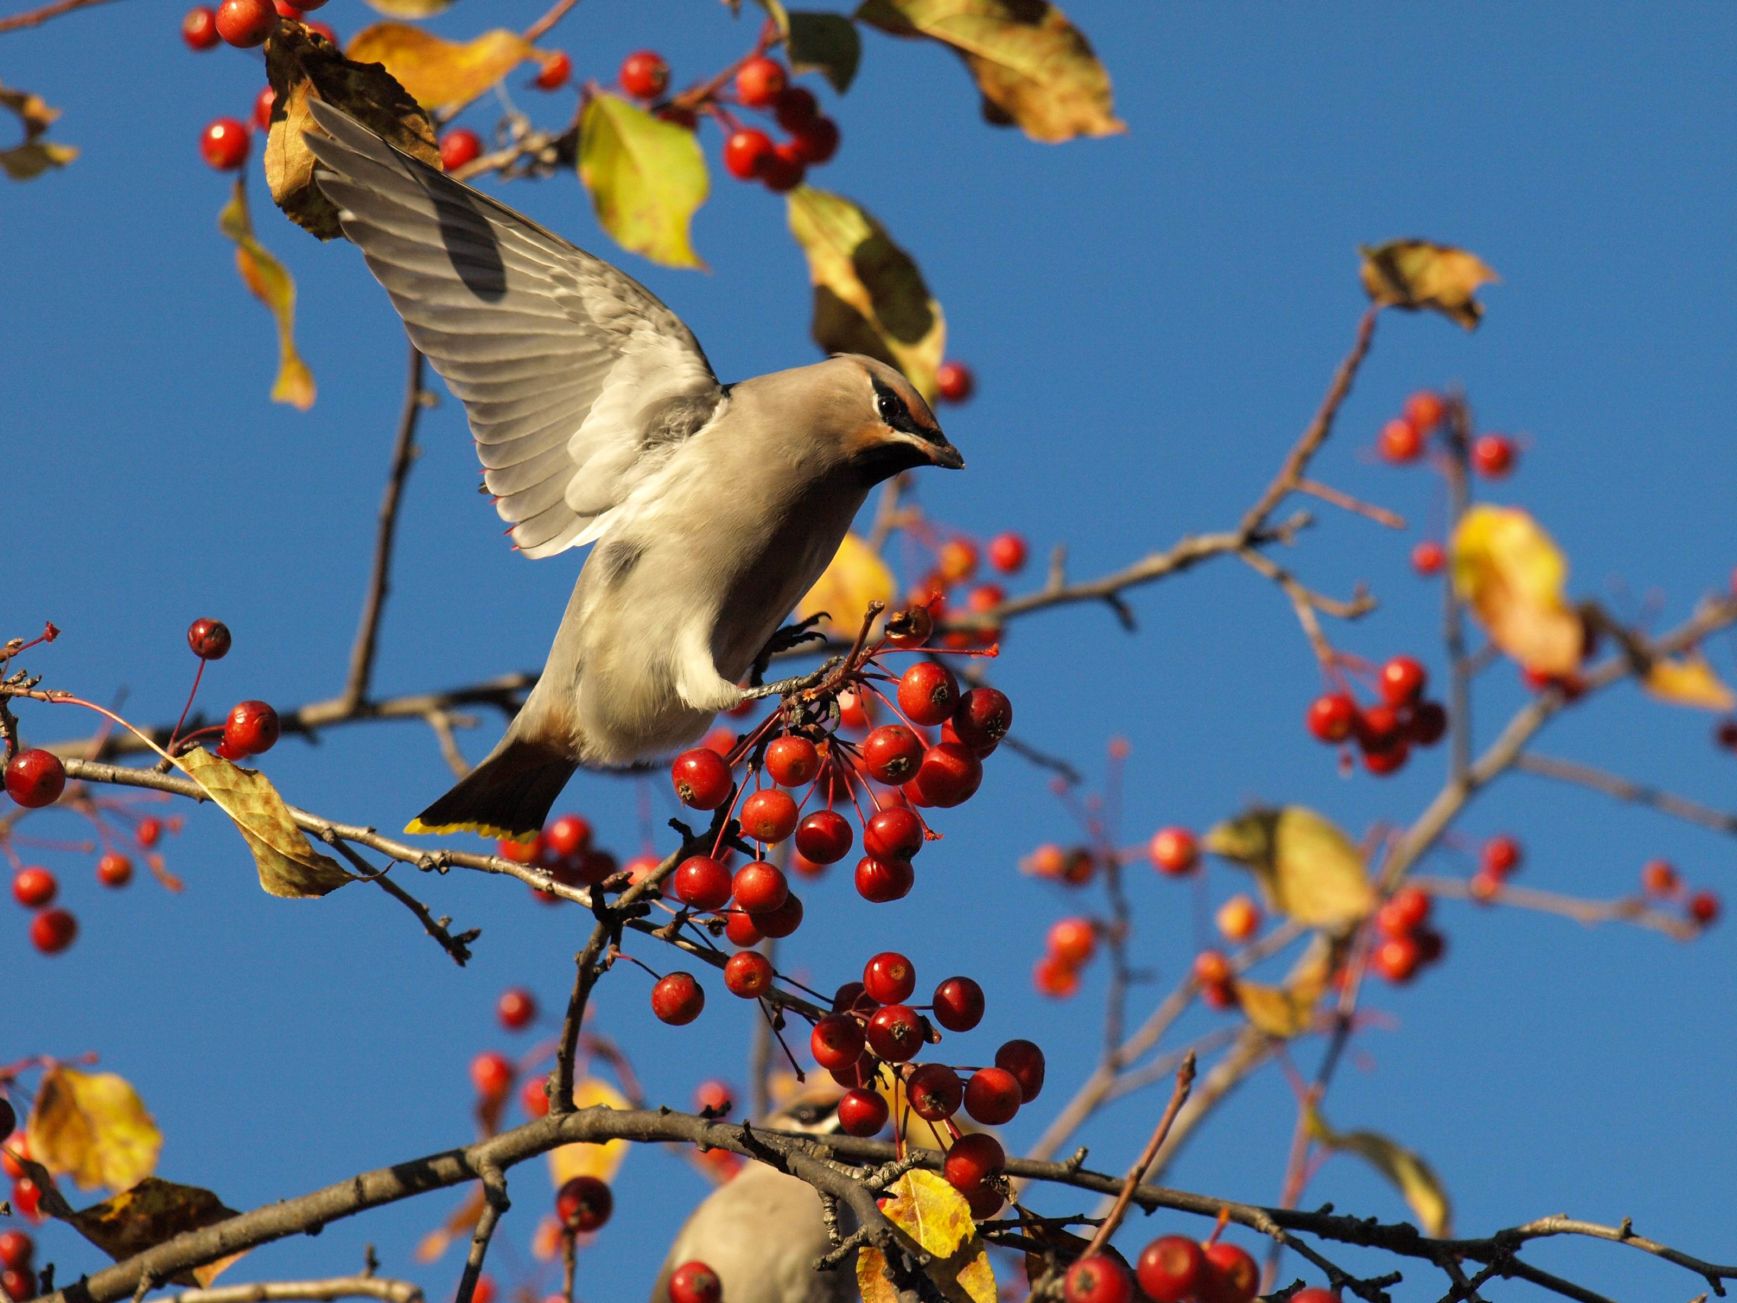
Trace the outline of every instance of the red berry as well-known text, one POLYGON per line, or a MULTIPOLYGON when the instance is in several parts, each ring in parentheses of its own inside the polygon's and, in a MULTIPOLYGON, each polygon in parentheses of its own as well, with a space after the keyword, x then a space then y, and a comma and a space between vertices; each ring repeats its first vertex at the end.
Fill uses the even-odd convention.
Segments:
POLYGON ((16 1131, 17 1116, 11 1102, 0 1096, 0 1171, 15 1181, 24 1178, 26 1170, 19 1160, 29 1157, 28 1141, 24 1133, 16 1131))
POLYGON ((1480 865, 1483 871, 1498 879, 1507 878, 1521 863, 1523 855, 1520 843, 1513 836, 1501 835, 1490 839, 1484 843, 1480 853, 1480 865))
POLYGON ((1409 757, 1409 744, 1402 739, 1382 748, 1365 750, 1362 754, 1362 764, 1367 771, 1378 776, 1386 776, 1396 772, 1403 767, 1409 757))
POLYGON ((805 88, 798 86, 788 86, 778 97, 775 107, 776 121, 784 130, 794 132, 814 119, 819 111, 815 96, 805 88))
POLYGON ((939 725, 951 717, 959 703, 960 697, 957 680, 947 667, 932 661, 919 661, 908 669, 900 679, 897 691, 897 699, 900 709, 913 723, 930 726, 939 725))
POLYGON ((58 757, 42 749, 20 750, 5 767, 4 786, 13 801, 27 808, 40 808, 51 804, 59 798, 65 788, 66 776, 64 766, 58 757))
POLYGON ((0 1265, 11 1270, 29 1270, 32 1264, 35 1246, 31 1237, 21 1230, 8 1230, 0 1233, 0 1265))
POLYGON ((862 757, 865 770, 878 781, 890 785, 900 785, 915 776, 924 753, 922 741, 910 728, 898 723, 878 727, 869 733, 862 746, 862 757))
POLYGON ((963 582, 975 573, 979 560, 978 550, 971 540, 961 537, 956 537, 947 541, 940 550, 938 556, 938 570, 941 578, 949 584, 963 582))
POLYGON ((1159 1238, 1147 1245, 1137 1260, 1136 1273, 1140 1288, 1156 1303, 1192 1303, 1206 1274, 1205 1256, 1199 1243, 1182 1236, 1168 1235, 1159 1238))
POLYGON ((974 393, 975 381, 973 372, 965 363, 949 359, 939 366, 936 373, 936 386, 938 396, 942 402, 957 404, 966 402, 974 393))
POLYGON ((838 1101, 837 1112, 840 1128, 847 1134, 859 1137, 871 1137, 880 1132, 887 1122, 890 1110, 886 1099, 875 1090, 853 1087, 838 1101))
POLYGON ((861 1057, 866 1043, 862 1025, 846 1014, 836 1013, 825 1016, 815 1023, 811 1033, 810 1048, 816 1062, 822 1069, 839 1070, 851 1067, 861 1057))
POLYGON ((1229 941, 1239 943, 1249 940, 1258 932, 1262 921, 1260 908, 1247 895, 1238 895, 1223 903, 1215 917, 1215 922, 1221 934, 1229 941))
POLYGON ((511 1061, 503 1054, 493 1051, 484 1051, 473 1058, 469 1071, 474 1088, 480 1097, 491 1100, 504 1097, 516 1076, 516 1071, 511 1061))
POLYGON ((537 88, 551 91, 566 85, 571 75, 572 67, 571 57, 564 51, 557 51, 545 58, 541 63, 532 84, 537 88))
POLYGON ((732 887, 731 875, 723 863, 708 856, 692 856, 682 862, 673 874, 673 890, 678 898, 695 909, 706 911, 720 909, 729 901, 732 887))
POLYGON ((247 126, 236 118, 221 117, 214 120, 204 129, 200 141, 201 154, 207 164, 215 170, 232 171, 240 169, 246 161, 249 152, 250 138, 247 126))
POLYGON ((805 177, 806 163, 795 141, 786 141, 776 145, 762 163, 759 178, 768 189, 775 193, 784 193, 800 185, 805 177))
POLYGON ((672 780, 679 800, 692 809, 715 810, 727 801, 733 788, 730 766, 717 752, 701 746, 683 753, 672 764, 672 780))
POLYGON ((565 1229, 571 1232, 592 1232, 606 1224, 613 1210, 613 1196, 608 1184, 593 1176, 583 1175, 570 1178, 557 1190, 555 1205, 556 1214, 565 1229))
POLYGON ((1310 1287, 1299 1291, 1291 1296, 1289 1303, 1341 1303, 1341 1297, 1337 1292, 1321 1287, 1310 1287))
POLYGON ((669 67, 663 57, 654 51, 642 50, 628 55, 621 65, 619 76, 621 87, 629 96, 646 100, 656 99, 664 93, 669 81, 669 67))
POLYGON ((796 154, 808 165, 821 165, 831 160, 836 154, 841 141, 841 131, 833 119, 823 116, 817 116, 793 130, 792 143, 796 154))
POLYGON ((252 118, 253 123, 261 132, 268 132, 276 101, 276 91, 268 85, 261 89, 254 102, 252 118))
POLYGON ((1022 569, 1027 559, 1027 544, 1019 534, 1009 532, 998 535, 989 542, 987 552, 990 563, 997 570, 1005 574, 1014 574, 1022 569))
POLYGON ((585 855, 591 848, 593 833, 592 827, 586 819, 576 814, 567 814, 558 817, 547 826, 543 833, 543 842, 546 849, 557 857, 575 857, 585 855))
POLYGON ((1663 860, 1647 861, 1642 870, 1642 885, 1645 892, 1650 895, 1665 897, 1674 895, 1680 886, 1680 878, 1673 865, 1663 860))
MULTIPOLYGON (((33 1180, 27 1177, 20 1177, 14 1181, 10 1201, 15 1212, 32 1221, 41 1221, 40 1210, 41 1190, 33 1180)), ((22 1293, 27 1298, 33 1294, 33 1287, 27 1287, 22 1293)))
POLYGON ((978 1132, 960 1136, 949 1148, 944 1161, 943 1172, 945 1179, 956 1189, 963 1191, 979 1186, 989 1177, 1003 1169, 1006 1163, 1005 1151, 992 1134, 978 1132))
POLYGON ((1507 476, 1513 469, 1518 454, 1513 441, 1505 436, 1491 434, 1480 436, 1474 441, 1471 448, 1471 461, 1475 470, 1486 478, 1497 479, 1507 476))
POLYGON ((745 107, 760 108, 772 105, 786 88, 788 78, 784 67, 775 60, 762 55, 748 59, 738 71, 735 81, 736 94, 745 107))
POLYGON ((725 935, 732 945, 743 948, 754 947, 765 937, 755 923, 752 916, 745 910, 738 910, 727 911, 726 918, 725 935))
POLYGON ((1189 830, 1179 827, 1166 827, 1154 834, 1148 846, 1149 856, 1157 869, 1168 875, 1182 875, 1191 872, 1199 862, 1198 842, 1189 830))
POLYGON ((782 871, 774 865, 763 861, 753 861, 737 871, 732 880, 732 892, 739 907, 755 914, 764 913, 776 910, 784 904, 789 896, 788 880, 782 871))
POLYGON ((945 1065, 932 1063, 917 1066, 906 1081, 907 1098, 912 1110, 918 1117, 931 1122, 938 1122, 955 1115, 964 1100, 964 1086, 955 1070, 945 1065))
POLYGON ((1687 904, 1687 912, 1690 919, 1702 927, 1709 926, 1717 920, 1721 911, 1721 900, 1715 893, 1710 891, 1701 891, 1693 894, 1687 904))
POLYGON ((946 1030, 956 1032, 970 1031, 981 1021, 985 1008, 984 992, 979 984, 969 977, 957 976, 945 980, 938 985, 933 996, 933 1018, 946 1030))
POLYGON ((1433 902, 1429 894, 1417 886, 1400 887, 1381 907, 1377 914, 1377 927, 1384 936, 1392 937, 1410 936, 1419 930, 1429 918, 1433 902))
POLYGON ((787 792, 777 788, 768 788, 752 793, 743 803, 739 817, 740 826, 744 836, 752 840, 769 844, 779 843, 789 838, 796 828, 799 812, 796 802, 787 792))
POLYGON ((1012 1119, 1023 1102, 1023 1088, 1010 1071, 996 1067, 985 1067, 974 1073, 965 1088, 964 1101, 966 1110, 973 1119, 986 1126, 1000 1125, 1012 1119))
POLYGON ((698 1111, 717 1117, 723 1117, 733 1111, 735 1104, 734 1093, 727 1083, 715 1079, 700 1083, 695 1092, 695 1104, 698 1111))
POLYGON ((223 742, 244 755, 258 755, 270 750, 280 737, 281 727, 277 713, 267 702, 248 700, 237 704, 228 715, 223 730, 223 742))
POLYGON ((1737 718, 1723 720, 1715 727, 1714 734, 1715 744, 1721 748, 1728 751, 1737 752, 1737 718))
POLYGON ((722 1303, 723 1295, 722 1283, 716 1272, 706 1263, 697 1260, 683 1263, 672 1272, 667 1285, 668 1303, 722 1303))
POLYGON ((1306 722, 1309 732, 1320 741, 1331 744, 1341 743, 1350 736, 1357 722, 1358 710, 1355 701, 1343 692, 1320 695, 1312 701, 1307 713, 1306 722))
POLYGON ((773 142, 766 133, 757 129, 742 129, 731 133, 726 139, 723 156, 725 169, 733 176, 744 181, 758 179, 775 156, 773 142))
POLYGON ((754 950, 743 950, 731 956, 724 966, 724 980, 726 987, 731 993, 743 998, 756 998, 764 994, 772 986, 775 974, 771 961, 763 954, 754 950))
POLYGON ((1424 434, 1408 420, 1398 418, 1387 422, 1381 429, 1378 440, 1379 453, 1382 459, 1392 464, 1405 464, 1417 460, 1423 452, 1426 440, 1424 434))
POLYGON ((1359 711, 1354 724, 1354 731, 1360 746, 1366 751, 1380 752, 1396 749, 1403 744, 1404 722, 1395 706, 1382 704, 1369 707, 1359 711))
POLYGON ((965 744, 942 741, 923 752, 919 767, 911 782, 926 804, 946 808, 957 806, 970 798, 979 789, 983 774, 981 761, 965 744))
POLYGON ((25 907, 34 909, 48 905, 57 894, 58 881, 50 871, 40 866, 29 866, 17 870, 13 880, 13 893, 16 900, 25 907))
POLYGON ((182 21, 181 29, 183 40, 191 50, 202 51, 214 48, 222 39, 217 29, 216 12, 211 6, 200 5, 189 9, 182 21))
POLYGON ((854 885, 860 896, 872 903, 888 903, 902 898, 908 894, 914 884, 914 870, 907 860, 884 860, 865 856, 857 865, 854 876, 854 885))
POLYGON ((774 781, 784 787, 799 787, 811 782, 820 771, 820 759, 818 751, 811 741, 800 736, 785 735, 774 739, 769 745, 765 754, 765 768, 774 781))
POLYGON ((923 821, 912 811, 903 807, 893 807, 879 811, 871 817, 864 829, 863 843, 865 851, 873 858, 910 860, 921 850, 926 839, 923 821))
POLYGON ((804 916, 804 910, 801 899, 791 891, 782 904, 771 910, 750 914, 755 928, 764 936, 776 939, 789 936, 799 928, 804 916))
POLYGON ((1115 1259, 1103 1254, 1095 1254, 1077 1261, 1068 1269, 1064 1278, 1063 1297, 1066 1303, 1129 1303, 1133 1298, 1133 1284, 1125 1267, 1115 1259))
POLYGON ((153 817, 147 817, 140 820, 135 830, 135 838, 140 846, 148 848, 156 845, 162 834, 162 822, 153 817))
POLYGON ((896 952, 886 951, 874 955, 865 965, 863 983, 866 994, 880 1004, 899 1004, 908 999, 915 989, 916 975, 914 966, 908 958, 896 952))
POLYGON ((217 10, 215 21, 216 30, 224 41, 235 47, 250 48, 262 44, 277 24, 279 16, 269 0, 222 0, 217 10))
POLYGON ((1203 1247, 1206 1264, 1206 1276, 1199 1303, 1250 1303, 1258 1292, 1259 1270, 1252 1257, 1240 1247, 1221 1241, 1203 1247))
POLYGON ((550 1103, 545 1078, 532 1076, 526 1079, 521 1089, 520 1102, 527 1115, 536 1118, 546 1116, 549 1111, 550 1103))
POLYGON ((835 863, 849 853, 853 839, 852 829, 844 817, 831 810, 821 810, 806 816, 798 826, 794 841, 797 851, 809 860, 822 865, 835 863))
POLYGON ((1446 950, 1446 938, 1437 930, 1424 925, 1412 936, 1418 945, 1420 967, 1431 965, 1440 961, 1446 950))
POLYGON ((1379 684, 1381 695, 1388 704, 1398 707, 1410 704, 1419 699, 1427 682, 1427 672, 1417 660, 1408 656, 1397 656, 1388 660, 1379 669, 1379 684))
MULTIPOLYGON (((38 1288, 34 1273, 26 1269, 8 1269, 0 1273, 0 1291, 7 1297, 19 1303, 36 1296, 38 1288)), ((15 1190, 13 1202, 18 1205, 20 1212, 24 1211, 24 1200, 18 1197, 15 1190)), ((28 1215, 34 1214, 35 1204, 31 1203, 28 1215)))
POLYGON ((1405 723, 1405 732, 1408 740, 1424 747, 1430 747, 1439 742, 1446 733, 1449 719, 1445 707, 1439 702, 1426 700, 1416 703, 1405 723))
POLYGON ((1407 398, 1403 409, 1404 417, 1419 431, 1427 433, 1441 423, 1447 407, 1441 396, 1433 391, 1418 391, 1407 398))
POLYGON ((950 720, 959 741, 981 756, 994 750, 1010 729, 1012 717, 1011 702, 1005 694, 994 688, 979 687, 966 692, 950 720))
POLYGON ((497 1017, 505 1028, 513 1031, 522 1030, 534 1020, 537 1012, 537 1004, 532 994, 525 989, 515 987, 503 992, 497 1002, 497 1017))
POLYGON ((1377 948, 1372 959, 1372 965, 1384 978, 1395 984, 1404 984, 1414 976, 1421 963, 1421 953, 1419 945, 1412 935, 1387 936, 1377 948))
POLYGON ((1077 967, 1088 962, 1095 952, 1097 941, 1096 929, 1089 919, 1077 917, 1059 919, 1050 929, 1047 939, 1048 952, 1068 965, 1077 967))
POLYGON ((478 158, 482 153, 482 141, 476 132, 466 128, 454 128, 440 137, 439 146, 442 169, 448 172, 456 171, 478 158))
POLYGON ((660 1021, 679 1026, 693 1022, 703 1010, 705 998, 703 990, 691 974, 684 972, 675 972, 662 977, 653 987, 651 1001, 654 1014, 660 1021))
POLYGON ((994 1060, 995 1066, 1011 1073, 1020 1083, 1023 1102, 1029 1103, 1037 1098, 1044 1084, 1046 1065, 1042 1050, 1030 1040, 1015 1039, 1004 1043, 997 1051, 994 1060))
POLYGON ((1433 540, 1423 540, 1414 545, 1411 554, 1411 563, 1415 571, 1421 576, 1433 576, 1441 571, 1445 563, 1445 552, 1441 544, 1433 540))
POLYGON ((1038 993, 1053 999, 1066 999, 1076 994, 1080 987, 1080 977, 1078 967, 1052 954, 1046 954, 1034 964, 1033 983, 1038 993))
POLYGON ((99 881, 103 886, 116 889, 126 886, 130 880, 133 872, 133 863, 127 856, 112 852, 102 856, 98 863, 96 872, 99 881))
POLYGON ((926 1039, 923 1021, 917 1013, 906 1005, 896 1003, 883 1006, 871 1015, 865 1029, 865 1035, 869 1049, 886 1062, 899 1063, 909 1061, 920 1050, 926 1039))

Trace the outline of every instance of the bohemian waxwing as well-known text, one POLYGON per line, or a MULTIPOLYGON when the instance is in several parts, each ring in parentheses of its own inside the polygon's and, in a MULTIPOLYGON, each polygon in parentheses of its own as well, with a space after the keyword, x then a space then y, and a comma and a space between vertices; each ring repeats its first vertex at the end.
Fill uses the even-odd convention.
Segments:
MULTIPOLYGON (((832 1270, 816 1271, 814 1263, 832 1248, 818 1195, 807 1183, 752 1160, 703 1200, 681 1227, 665 1259, 650 1296, 650 1303, 668 1303, 668 1280, 677 1267, 689 1261, 704 1261, 721 1280, 724 1303, 857 1303, 859 1297, 853 1261, 845 1261, 832 1270)), ((837 1131, 836 1103, 841 1092, 823 1081, 764 1119, 770 1128, 825 1134, 837 1131)), ((840 1234, 848 1234, 856 1227, 847 1208, 839 1208, 840 1234)))
POLYGON ((850 354, 728 385, 719 383, 693 334, 663 303, 625 273, 396 149, 341 111, 313 100, 309 109, 325 136, 306 136, 320 165, 317 180, 422 351, 466 408, 489 491, 520 552, 535 559, 592 543, 541 676, 503 738, 474 771, 410 823, 412 833, 467 829, 509 838, 535 832, 577 765, 615 766, 662 756, 700 737, 716 713, 741 701, 739 682, 790 610, 827 566, 871 486, 916 465, 963 466, 923 398, 897 370, 869 357, 850 354))

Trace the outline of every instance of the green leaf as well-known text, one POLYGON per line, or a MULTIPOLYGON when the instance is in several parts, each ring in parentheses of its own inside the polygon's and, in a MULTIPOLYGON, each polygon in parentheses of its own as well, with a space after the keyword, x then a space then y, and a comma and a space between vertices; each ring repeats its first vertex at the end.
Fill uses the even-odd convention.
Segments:
POLYGON ((1335 1133, 1318 1112, 1311 1110, 1305 1121, 1311 1136, 1329 1150, 1353 1154, 1362 1159, 1396 1186, 1427 1234, 1438 1237, 1448 1234, 1451 1223, 1451 1206, 1444 1187, 1434 1171, 1421 1156, 1383 1135, 1368 1131, 1335 1133))
POLYGON ((1033 139, 1050 142, 1120 133, 1126 126, 1114 116, 1109 76, 1084 36, 1056 7, 1041 0, 864 0, 856 17, 896 36, 930 38, 953 48, 965 62, 985 100, 985 117, 994 124, 1016 123, 1033 139))
POLYGON ((621 246, 667 266, 704 268, 689 239, 692 217, 707 197, 709 181, 705 162, 695 132, 665 121, 613 94, 597 93, 586 103, 581 120, 578 164, 581 180, 590 192, 599 222, 621 246))
POLYGON ((807 257, 814 290, 812 337, 827 352, 856 352, 876 357, 900 369, 926 397, 932 396, 945 342, 945 326, 940 307, 930 293, 916 264, 870 214, 849 199, 821 190, 801 186, 788 196, 789 228, 807 257))
POLYGON ((174 763, 206 793, 233 821, 255 859, 262 888, 271 895, 287 898, 314 898, 326 895, 355 877, 330 858, 313 850, 271 782, 260 772, 243 769, 197 746, 176 758, 174 763))
POLYGON ((65 166, 78 156, 78 149, 39 139, 60 115, 59 111, 48 106, 39 96, 0 85, 0 106, 16 114, 24 127, 24 140, 17 145, 0 150, 0 169, 8 178, 19 181, 32 179, 51 169, 65 166))
POLYGON ((244 181, 238 177, 232 197, 219 216, 219 230, 235 242, 238 271, 250 291, 270 308, 276 324, 279 347, 279 369, 270 395, 273 401, 284 402, 304 411, 314 403, 316 390, 312 375, 297 351, 293 337, 295 290, 293 279, 277 260, 261 246, 253 234, 246 201, 244 181))
POLYGON ((1343 831, 1324 817, 1301 806, 1257 808, 1209 830, 1203 843, 1207 850, 1253 871, 1270 908, 1308 926, 1338 928, 1367 917, 1376 903, 1360 852, 1343 831))
POLYGON ((854 24, 842 14, 808 11, 790 11, 785 35, 788 55, 792 69, 797 72, 819 71, 840 94, 848 90, 857 72, 861 55, 861 38, 854 24))

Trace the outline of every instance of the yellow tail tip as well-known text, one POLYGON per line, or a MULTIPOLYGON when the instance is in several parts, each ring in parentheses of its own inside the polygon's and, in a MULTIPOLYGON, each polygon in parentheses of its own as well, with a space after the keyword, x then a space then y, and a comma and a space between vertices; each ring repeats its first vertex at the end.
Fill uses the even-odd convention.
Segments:
POLYGON ((541 829, 515 830, 495 825, 472 822, 465 822, 435 825, 425 824, 421 818, 415 818, 405 826, 404 833, 414 835, 444 835, 466 832, 470 832, 486 838, 519 842, 528 841, 538 835, 541 829))

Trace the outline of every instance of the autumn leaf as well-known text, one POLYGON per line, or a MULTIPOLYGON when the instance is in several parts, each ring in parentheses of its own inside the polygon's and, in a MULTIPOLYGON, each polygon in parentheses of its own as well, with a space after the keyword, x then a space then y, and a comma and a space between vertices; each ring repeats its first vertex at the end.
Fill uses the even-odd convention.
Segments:
POLYGON ((1305 993, 1282 987, 1237 980, 1234 985, 1239 1005, 1250 1023, 1257 1029, 1273 1037, 1288 1039, 1301 1034, 1311 1026, 1319 992, 1305 993))
POLYGON ((1477 256, 1465 250, 1421 240, 1398 240, 1374 247, 1359 247, 1364 260, 1360 274, 1366 291, 1375 303, 1411 310, 1435 309, 1468 329, 1476 328, 1484 308, 1473 296, 1482 285, 1500 280, 1496 273, 1477 256))
POLYGON ((944 350, 945 330, 941 309, 929 291, 914 260, 896 244, 873 217, 850 200, 822 190, 801 186, 788 196, 788 215, 791 232, 805 253, 815 291, 811 335, 826 353, 855 352, 878 358, 900 369, 925 397, 934 397, 936 372, 944 350))
POLYGON ((267 78, 276 95, 265 152, 265 172, 273 200, 288 217, 323 240, 341 235, 337 209, 314 182, 316 161, 305 140, 306 132, 322 133, 307 110, 310 97, 340 108, 406 154, 437 168, 441 166, 434 131, 428 115, 381 64, 353 62, 329 42, 313 40, 300 24, 280 23, 266 46, 267 78))
MULTIPOLYGON (((79 1211, 66 1219, 85 1238, 117 1262, 140 1253, 183 1233, 212 1225, 238 1215, 210 1191, 150 1177, 100 1203, 79 1211)), ((165 1283, 206 1288, 244 1253, 235 1253, 169 1278, 165 1283)))
MULTIPOLYGON (((616 1139, 602 1144, 572 1144, 559 1147, 549 1152, 548 1157, 553 1185, 558 1190, 569 1178, 585 1175, 607 1182, 613 1179, 630 1147, 628 1141, 616 1139)), ((576 1108, 602 1107, 625 1111, 630 1105, 626 1098, 608 1082, 595 1078, 588 1078, 574 1084, 573 1101, 576 1108)))
POLYGON ((492 29, 465 43, 448 41, 420 29, 390 22, 374 24, 354 34, 345 50, 350 60, 360 64, 380 63, 423 108, 434 110, 459 106, 490 90, 518 65, 536 54, 534 47, 520 35, 507 29, 492 29))
POLYGON ((695 132, 663 120, 615 95, 600 92, 588 101, 581 116, 578 161, 580 178, 590 194, 599 223, 623 247, 662 265, 703 269, 705 265, 691 246, 691 220, 710 192, 707 168, 695 132))
MULTIPOLYGON (((948 1303, 996 1303, 995 1281, 984 1246, 977 1236, 967 1200, 938 1174, 919 1170, 906 1173, 889 1188, 880 1206, 884 1214, 934 1257, 924 1270, 948 1303)), ((900 1294, 888 1275, 885 1255, 878 1247, 868 1246, 858 1252, 856 1264, 857 1280, 863 1303, 897 1303, 900 1294)))
POLYGON ((293 336, 295 295, 294 281, 280 263, 254 237, 247 206, 244 181, 238 177, 231 199, 219 215, 219 229, 236 244, 236 264, 246 288, 269 307, 277 327, 279 366, 270 395, 273 401, 284 402, 304 411, 314 403, 316 389, 312 374, 296 350, 293 336))
POLYGON ((1337 928, 1361 920, 1371 912, 1376 902, 1360 851, 1343 831, 1319 814, 1297 805, 1280 808, 1257 808, 1208 830, 1203 843, 1207 850, 1252 870, 1270 908, 1308 926, 1337 928))
POLYGON ((248 846, 256 863, 262 888, 271 895, 287 898, 311 898, 323 896, 350 881, 354 877, 330 858, 313 850, 270 781, 259 771, 245 770, 197 746, 179 756, 174 761, 232 820, 248 846))
POLYGON ((135 1089, 123 1078, 113 1073, 89 1073, 56 1064, 44 1074, 26 1127, 30 1154, 52 1174, 69 1176, 81 1188, 104 1186, 119 1190, 129 1187, 149 1176, 154 1169, 163 1138, 135 1089))
POLYGON ((415 20, 436 16, 448 9, 455 0, 366 0, 374 9, 391 17, 415 20))
POLYGON ((1462 519, 1450 543, 1450 566, 1454 589, 1495 644, 1528 669, 1544 675, 1568 674, 1578 667, 1583 655, 1584 631, 1582 619, 1563 597, 1568 569, 1566 558, 1532 517, 1522 509, 1480 505, 1472 507, 1462 519))
POLYGON ((1384 1135, 1368 1131, 1335 1133, 1319 1113, 1311 1109, 1305 1122, 1311 1136, 1329 1150, 1353 1154, 1362 1159, 1396 1186, 1428 1235, 1439 1237, 1448 1234, 1451 1224, 1451 1208, 1445 1189, 1432 1169, 1420 1156, 1384 1135))
POLYGON ((1703 653, 1695 651, 1681 657, 1657 660, 1652 663, 1642 681, 1643 688, 1652 696, 1670 703, 1724 712, 1737 708, 1737 698, 1726 684, 1720 680, 1703 653))
POLYGON ((1114 117, 1109 76, 1086 39, 1056 7, 1041 0, 864 0, 856 17, 896 36, 931 38, 957 51, 972 74, 985 100, 985 118, 998 125, 1016 123, 1033 139, 1050 142, 1120 133, 1126 125, 1114 117))
POLYGON ((888 566, 860 535, 848 532, 830 563, 796 608, 797 619, 804 619, 826 613, 825 627, 836 636, 853 637, 859 630, 869 606, 877 601, 886 606, 892 604, 897 582, 888 566))
POLYGON ((0 169, 12 180, 30 180, 48 170, 65 166, 78 156, 78 148, 41 139, 48 128, 60 115, 60 111, 49 107, 39 96, 0 85, 0 106, 16 114, 24 128, 24 138, 19 144, 0 150, 0 169))
POLYGON ((816 11, 788 10, 780 0, 760 0, 783 40, 792 71, 798 74, 818 70, 840 94, 848 90, 860 63, 861 39, 854 23, 845 15, 816 11))

